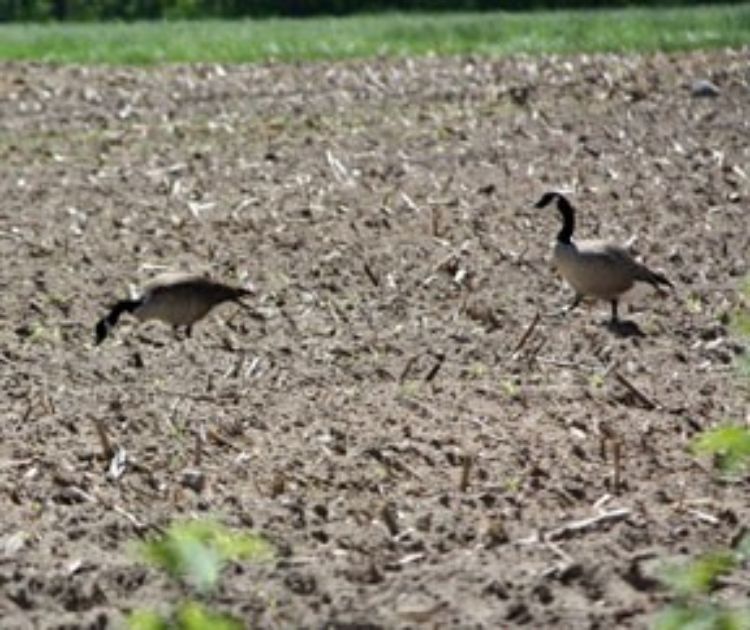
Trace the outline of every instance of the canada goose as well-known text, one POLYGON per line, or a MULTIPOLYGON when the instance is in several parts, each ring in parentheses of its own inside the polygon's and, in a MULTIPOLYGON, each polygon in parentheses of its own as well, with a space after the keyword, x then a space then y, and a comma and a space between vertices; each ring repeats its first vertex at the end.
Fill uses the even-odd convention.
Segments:
POLYGON ((118 301, 106 316, 97 322, 95 329, 96 337, 95 344, 99 345, 116 325, 122 313, 131 313, 141 321, 157 319, 171 325, 176 329, 181 326, 185 327, 186 337, 191 335, 193 325, 204 317, 216 306, 224 302, 231 301, 247 308, 239 299, 244 296, 252 294, 251 289, 229 286, 199 275, 184 273, 166 273, 156 277, 146 285, 142 294, 139 298, 118 301))
POLYGON ((589 240, 576 242, 572 240, 575 224, 575 209, 560 192, 546 192, 534 206, 542 209, 555 199, 562 218, 562 228, 558 234, 553 252, 553 261, 558 271, 577 293, 569 309, 575 308, 585 296, 608 300, 612 309, 612 324, 618 323, 618 301, 621 295, 630 289, 638 281, 647 282, 659 290, 659 285, 674 286, 663 274, 652 271, 642 264, 636 261, 626 249, 616 244, 598 240, 589 240))

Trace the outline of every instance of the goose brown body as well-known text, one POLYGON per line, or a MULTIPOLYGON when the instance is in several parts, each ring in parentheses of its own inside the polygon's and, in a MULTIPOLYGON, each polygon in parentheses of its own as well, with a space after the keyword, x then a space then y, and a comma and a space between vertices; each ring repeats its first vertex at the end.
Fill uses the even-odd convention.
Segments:
POLYGON ((96 344, 101 343, 117 323, 122 313, 129 312, 139 320, 144 321, 156 319, 176 327, 184 327, 189 337, 193 325, 205 317, 213 308, 222 303, 230 301, 240 303, 238 299, 252 293, 248 289, 227 285, 196 274, 180 273, 167 273, 156 277, 146 285, 140 297, 133 300, 121 300, 112 307, 108 315, 101 319, 96 326, 96 344))
POLYGON ((617 321, 617 308, 619 298, 634 286, 635 282, 647 282, 658 288, 659 285, 672 286, 668 279, 660 273, 653 271, 638 261, 622 246, 604 240, 590 240, 576 241, 572 240, 575 224, 575 209, 562 194, 555 192, 545 194, 535 206, 541 209, 555 199, 564 223, 553 248, 553 262, 559 273, 577 293, 572 307, 577 305, 583 297, 588 296, 609 301, 612 307, 612 322, 617 321))
POLYGON ((553 252, 553 261, 558 271, 578 294, 609 300, 616 298, 631 289, 638 279, 646 280, 646 269, 634 260, 625 249, 617 245, 603 241, 586 240, 567 244, 556 242, 553 252))

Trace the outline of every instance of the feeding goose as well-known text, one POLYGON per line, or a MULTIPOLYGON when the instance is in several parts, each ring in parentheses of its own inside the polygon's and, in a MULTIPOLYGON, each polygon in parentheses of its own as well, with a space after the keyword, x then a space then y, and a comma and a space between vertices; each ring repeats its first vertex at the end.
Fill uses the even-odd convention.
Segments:
POLYGON ((572 286, 576 294, 570 309, 574 308, 587 296, 610 301, 612 311, 611 324, 618 323, 618 299, 637 282, 647 282, 659 290, 659 285, 674 286, 663 274, 653 271, 635 260, 625 248, 610 242, 598 240, 574 241, 573 236, 575 225, 575 209, 560 192, 546 192, 534 206, 541 209, 556 200, 558 209, 562 218, 562 228, 558 234, 553 252, 553 261, 560 274, 572 286))
POLYGON ((141 321, 156 319, 171 325, 175 328, 184 327, 187 337, 191 335, 193 325, 202 319, 216 306, 225 302, 233 302, 248 309, 239 299, 253 293, 250 289, 230 286, 199 275, 184 273, 166 273, 156 277, 146 285, 140 297, 118 301, 106 316, 97 322, 95 329, 97 345, 101 343, 115 326, 123 313, 130 313, 141 321))

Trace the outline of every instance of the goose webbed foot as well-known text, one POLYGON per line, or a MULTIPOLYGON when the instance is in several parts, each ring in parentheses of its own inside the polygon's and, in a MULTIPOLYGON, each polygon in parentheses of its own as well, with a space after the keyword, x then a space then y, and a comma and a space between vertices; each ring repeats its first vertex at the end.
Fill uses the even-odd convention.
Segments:
POLYGON ((628 320, 621 320, 619 319, 615 321, 609 321, 607 325, 608 328, 615 336, 623 338, 636 337, 645 337, 646 335, 636 322, 628 320))
POLYGON ((608 327, 617 337, 644 337, 645 335, 637 323, 630 321, 620 319, 618 313, 618 304, 617 300, 611 300, 612 316, 608 323, 608 327))

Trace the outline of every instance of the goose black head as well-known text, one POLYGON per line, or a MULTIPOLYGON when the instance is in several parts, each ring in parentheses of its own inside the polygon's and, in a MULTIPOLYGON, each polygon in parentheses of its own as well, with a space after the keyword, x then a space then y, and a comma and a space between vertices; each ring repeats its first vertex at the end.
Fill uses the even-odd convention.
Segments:
POLYGON ((113 306, 108 314, 97 322, 95 328, 95 345, 101 344, 116 325, 122 313, 127 312, 131 313, 144 303, 142 298, 135 300, 122 300, 118 302, 113 306))
POLYGON ((97 322, 95 329, 95 345, 101 344, 108 335, 111 328, 105 318, 104 318, 97 322))
POLYGON ((562 228, 557 236, 557 240, 562 243, 566 244, 570 243, 573 235, 575 224, 575 209, 563 194, 555 191, 551 191, 544 194, 534 206, 536 208, 544 208, 556 199, 557 207, 561 215, 563 224, 562 228))

